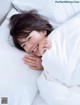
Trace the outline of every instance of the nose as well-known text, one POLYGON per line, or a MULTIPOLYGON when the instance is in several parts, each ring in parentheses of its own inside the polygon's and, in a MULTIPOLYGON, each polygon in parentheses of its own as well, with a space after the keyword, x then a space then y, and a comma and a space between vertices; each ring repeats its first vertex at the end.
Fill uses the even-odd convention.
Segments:
POLYGON ((35 45, 31 44, 28 44, 27 49, 28 49, 28 53, 32 53, 33 51, 33 46, 35 45))

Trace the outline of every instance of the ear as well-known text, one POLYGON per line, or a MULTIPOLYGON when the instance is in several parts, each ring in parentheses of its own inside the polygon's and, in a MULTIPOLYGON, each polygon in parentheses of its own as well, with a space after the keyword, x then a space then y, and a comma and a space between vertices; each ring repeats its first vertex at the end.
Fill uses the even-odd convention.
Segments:
POLYGON ((46 36, 47 35, 47 31, 42 31, 40 32, 42 36, 46 36))
POLYGON ((47 34, 47 31, 45 31, 47 30, 43 31, 44 36, 48 35, 47 34))

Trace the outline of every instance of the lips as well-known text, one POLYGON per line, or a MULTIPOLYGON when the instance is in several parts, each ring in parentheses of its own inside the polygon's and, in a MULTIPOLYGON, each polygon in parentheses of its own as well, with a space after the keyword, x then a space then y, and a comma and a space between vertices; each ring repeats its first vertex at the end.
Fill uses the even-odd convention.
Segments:
POLYGON ((37 46, 33 51, 36 52, 38 48, 37 46))
POLYGON ((33 54, 38 56, 39 54, 38 55, 39 51, 39 45, 37 45, 33 50, 33 54))

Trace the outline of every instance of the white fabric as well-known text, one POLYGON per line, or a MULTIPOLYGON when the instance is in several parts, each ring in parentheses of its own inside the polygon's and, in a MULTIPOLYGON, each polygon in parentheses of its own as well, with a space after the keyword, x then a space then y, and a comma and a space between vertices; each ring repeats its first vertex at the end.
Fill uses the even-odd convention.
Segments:
POLYGON ((72 19, 66 22, 65 24, 58 28, 54 30, 53 31, 49 36, 49 40, 51 41, 52 45, 51 49, 46 51, 47 52, 43 55, 42 60, 43 65, 45 70, 49 73, 49 75, 56 79, 57 79, 62 82, 67 84, 74 85, 80 85, 80 14, 76 16, 72 19))
POLYGON ((33 105, 48 105, 40 96, 40 94, 38 93, 35 98, 32 104, 33 105))
POLYGON ((80 14, 79 14, 73 18, 65 23, 60 27, 54 30, 53 31, 49 36, 49 40, 51 41, 52 45, 51 49, 47 50, 44 54, 42 58, 42 63, 44 67, 44 71, 41 76, 38 80, 38 85, 41 95, 41 96, 49 105, 53 105, 54 103, 58 105, 80 105, 80 87, 78 87, 80 84, 80 14), (48 94, 47 96, 45 95, 48 94))
POLYGON ((78 0, 76 1, 76 0, 54 0, 53 12, 52 12, 52 15, 53 15, 54 19, 60 24, 73 17, 73 16, 75 16, 76 14, 80 12, 80 0, 78 0), (70 3, 66 3, 66 2, 70 2, 70 3), (70 1, 71 1, 71 2, 70 1))
POLYGON ((48 17, 49 21, 51 22, 54 27, 54 28, 58 26, 62 23, 69 19, 70 18, 71 18, 75 15, 80 12, 80 3, 58 3, 55 1, 61 1, 59 0, 46 0, 48 1, 44 0, 15 0, 12 2, 16 9, 20 11, 24 11, 33 9, 37 9, 39 13, 47 17, 48 17))
POLYGON ((47 3, 46 0, 14 0, 12 3, 17 10, 22 12, 23 11, 28 11, 34 9, 36 9, 39 13, 40 14, 47 17, 49 21, 50 23, 51 21, 51 23, 54 27, 58 26, 58 24, 54 19, 52 15, 53 7, 53 0, 47 0, 47 3))
POLYGON ((62 84, 56 80, 52 80, 52 81, 48 79, 46 75, 45 74, 44 72, 38 80, 38 85, 40 93, 40 95, 42 98, 47 104, 48 105, 80 105, 80 87, 78 86, 71 87, 67 87, 63 84, 62 84))
POLYGON ((13 7, 6 17, 6 19, 10 20, 8 19, 10 19, 12 15, 20 13, 14 8, 13 7))
MULTIPOLYGON (((9 19, 6 19, 3 23, 0 28, 0 97, 7 97, 8 99, 8 105, 31 105, 38 91, 37 84, 36 85, 36 80, 40 74, 42 72, 38 71, 32 70, 25 64, 24 63, 22 59, 23 59, 24 55, 25 55, 27 54, 19 50, 13 46, 12 45, 12 44, 9 38, 9 19)), ((14 13, 13 11, 12 13, 14 13)))
POLYGON ((11 7, 11 1, 14 1, 12 0, 0 0, 0 25, 4 19, 9 11, 11 7))

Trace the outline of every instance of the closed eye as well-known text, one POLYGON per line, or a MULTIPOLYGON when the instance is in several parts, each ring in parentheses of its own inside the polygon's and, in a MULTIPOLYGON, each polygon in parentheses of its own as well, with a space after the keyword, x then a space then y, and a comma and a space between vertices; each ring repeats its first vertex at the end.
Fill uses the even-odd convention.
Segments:
POLYGON ((23 44, 20 46, 24 48, 24 47, 27 45, 23 44))
POLYGON ((28 39, 28 42, 31 38, 30 36, 28 39))
POLYGON ((23 45, 24 48, 26 45, 23 45))

